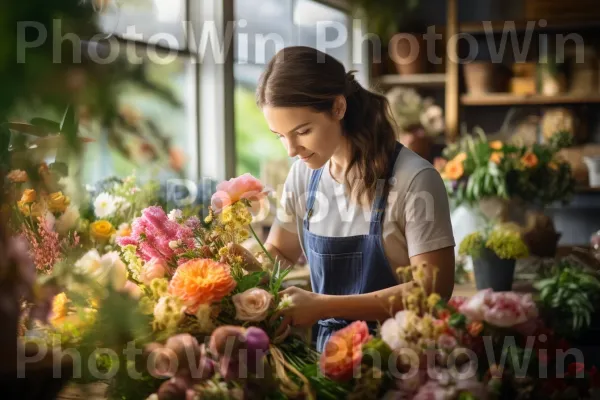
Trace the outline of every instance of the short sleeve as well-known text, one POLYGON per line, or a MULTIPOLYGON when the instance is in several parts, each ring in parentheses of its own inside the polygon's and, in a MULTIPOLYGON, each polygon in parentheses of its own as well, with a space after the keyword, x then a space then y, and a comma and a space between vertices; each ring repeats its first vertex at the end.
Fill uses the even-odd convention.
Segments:
POLYGON ((297 166, 293 165, 285 181, 278 204, 275 218, 275 222, 280 226, 292 233, 298 233, 298 228, 296 224, 297 220, 296 219, 299 211, 298 192, 297 184, 298 186, 297 166))
POLYGON ((438 172, 432 168, 427 168, 417 173, 410 184, 406 196, 404 204, 405 232, 408 254, 409 258, 424 253, 455 246, 450 214, 449 201, 444 183, 438 172))

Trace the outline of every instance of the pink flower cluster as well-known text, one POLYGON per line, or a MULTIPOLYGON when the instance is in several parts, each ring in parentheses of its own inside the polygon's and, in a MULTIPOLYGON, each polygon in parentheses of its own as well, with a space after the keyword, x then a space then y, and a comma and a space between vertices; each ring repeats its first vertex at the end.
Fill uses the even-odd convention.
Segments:
POLYGON ((66 237, 61 239, 58 233, 53 230, 52 224, 42 217, 38 217, 37 232, 31 229, 27 224, 23 225, 23 234, 31 246, 31 251, 36 268, 44 272, 50 272, 55 264, 62 259, 64 252, 71 248, 75 248, 79 243, 79 237, 76 232, 71 236, 66 237))
POLYGON ((479 292, 472 297, 461 304, 458 311, 463 314, 471 321, 484 321, 492 325, 500 327, 510 327, 524 323, 538 317, 538 309, 530 294, 521 294, 513 292, 493 292, 490 288, 479 292))
POLYGON ((164 260, 169 264, 174 265, 188 261, 184 259, 177 260, 177 256, 195 247, 193 231, 190 227, 181 225, 174 221, 169 220, 167 215, 161 207, 156 206, 152 206, 142 210, 142 216, 134 220, 132 224, 132 232, 130 236, 122 237, 117 239, 117 243, 122 246, 131 245, 136 245, 138 256, 147 262, 153 259, 164 260))

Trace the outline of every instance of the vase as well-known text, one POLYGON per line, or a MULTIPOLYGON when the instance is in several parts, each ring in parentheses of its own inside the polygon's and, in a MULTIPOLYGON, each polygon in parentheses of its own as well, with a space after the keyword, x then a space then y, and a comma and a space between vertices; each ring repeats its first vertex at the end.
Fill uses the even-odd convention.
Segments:
POLYGON ((486 248, 481 253, 479 257, 473 259, 475 281, 477 290, 481 290, 490 288, 494 291, 511 291, 513 283, 516 259, 501 259, 492 251, 486 248))

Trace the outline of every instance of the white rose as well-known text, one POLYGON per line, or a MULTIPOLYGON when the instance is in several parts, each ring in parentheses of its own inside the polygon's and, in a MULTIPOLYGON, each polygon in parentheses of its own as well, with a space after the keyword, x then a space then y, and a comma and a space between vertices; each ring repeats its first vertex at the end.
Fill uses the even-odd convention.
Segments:
POLYGON ((80 217, 79 211, 76 206, 71 205, 67 207, 64 213, 60 216, 56 222, 55 226, 58 233, 64 235, 69 231, 75 227, 80 217))
POLYGON ((241 293, 237 294, 232 297, 232 300, 236 309, 236 319, 243 321, 247 321, 258 322, 264 320, 266 317, 273 300, 273 296, 268 292, 263 289, 257 288, 253 288, 241 293))

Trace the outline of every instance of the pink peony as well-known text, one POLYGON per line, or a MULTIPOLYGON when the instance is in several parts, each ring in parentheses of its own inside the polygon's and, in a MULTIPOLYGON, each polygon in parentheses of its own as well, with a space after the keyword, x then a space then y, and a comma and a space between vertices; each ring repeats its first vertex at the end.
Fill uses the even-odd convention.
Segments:
POLYGON ((243 321, 259 322, 265 319, 272 304, 273 300, 273 295, 263 289, 257 288, 252 288, 231 297, 236 309, 236 319, 243 321))
POLYGON ((224 208, 242 199, 247 199, 251 201, 259 200, 266 195, 267 192, 261 182, 250 174, 246 173, 238 177, 222 182, 217 185, 216 190, 211 199, 211 205, 213 210, 218 213, 224 208))
POLYGON ((536 318, 538 314, 537 308, 530 294, 521 294, 513 292, 494 292, 490 289, 486 289, 478 292, 461 306, 459 311, 472 321, 484 321, 496 326, 503 327, 509 327, 525 323, 531 319, 536 318))
POLYGON ((140 275, 140 281, 149 286, 153 279, 162 278, 167 274, 168 268, 166 262, 162 259, 154 257, 143 265, 140 275))

